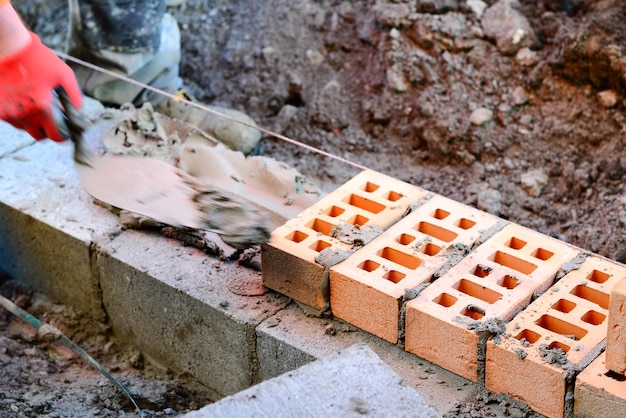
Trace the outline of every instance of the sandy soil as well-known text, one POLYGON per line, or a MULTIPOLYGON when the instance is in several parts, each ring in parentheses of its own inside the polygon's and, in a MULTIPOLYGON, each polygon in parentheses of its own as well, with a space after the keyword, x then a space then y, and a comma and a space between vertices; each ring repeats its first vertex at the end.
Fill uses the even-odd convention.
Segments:
MULTIPOLYGON (((626 156, 622 150, 624 135, 624 22, 626 7, 618 0, 520 0, 515 10, 490 0, 483 3, 491 7, 479 18, 471 0, 435 0, 399 1, 270 0, 259 2, 216 0, 189 0, 170 8, 181 28, 184 56, 181 71, 190 92, 205 103, 220 104, 246 112, 261 126, 340 157, 489 212, 622 263, 626 260, 623 230, 626 219, 623 179, 626 172, 626 156), (514 25, 509 33, 504 22, 514 25)), ((262 140, 262 154, 288 163, 329 191, 359 171, 353 165, 325 157, 267 135, 262 140)), ((63 44, 64 1, 15 1, 29 23, 54 48, 63 44)), ((6 333, 11 323, 4 315, 0 335, 17 353, 41 350, 6 333)), ((459 406, 459 416, 475 416, 480 406, 459 406)), ((476 404, 489 404, 487 397, 476 404)))

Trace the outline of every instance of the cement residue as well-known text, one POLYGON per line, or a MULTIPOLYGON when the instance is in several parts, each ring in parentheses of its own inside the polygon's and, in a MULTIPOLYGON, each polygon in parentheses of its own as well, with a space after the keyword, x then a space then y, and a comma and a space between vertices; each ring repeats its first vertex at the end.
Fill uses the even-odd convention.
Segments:
POLYGON ((446 258, 442 266, 433 273, 433 280, 435 280, 447 273, 448 270, 460 262, 471 250, 471 248, 465 244, 461 243, 457 243, 447 247, 445 250, 446 258))
POLYGON ((554 280, 555 283, 559 281, 563 277, 572 271, 580 269, 580 267, 589 255, 588 251, 583 251, 580 253, 571 260, 563 264, 557 273, 554 280))
POLYGON ((330 235, 335 238, 344 243, 360 247, 365 246, 383 232, 379 226, 374 224, 372 225, 367 224, 365 225, 343 223, 333 227, 330 235))
POLYGON ((539 353, 541 357, 545 362, 556 366, 563 367, 567 364, 568 360, 567 357, 567 353, 558 347, 554 347, 550 348, 547 344, 541 344, 539 347, 539 353))
POLYGON ((320 253, 315 259, 316 262, 324 267, 324 271, 322 277, 320 285, 320 291, 324 301, 322 312, 328 311, 330 307, 330 268, 348 258, 355 250, 353 249, 349 251, 339 249, 327 248, 320 252, 320 253))

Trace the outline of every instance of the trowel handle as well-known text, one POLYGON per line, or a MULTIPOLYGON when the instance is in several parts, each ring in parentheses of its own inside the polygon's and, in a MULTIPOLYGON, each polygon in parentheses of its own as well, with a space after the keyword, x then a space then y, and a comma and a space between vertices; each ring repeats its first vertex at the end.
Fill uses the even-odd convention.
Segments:
POLYGON ((91 162, 93 158, 93 153, 86 144, 83 134, 88 126, 87 120, 84 114, 74 106, 67 93, 61 86, 54 90, 56 106, 54 108, 55 121, 59 131, 64 138, 70 138, 73 142, 75 147, 74 154, 75 161, 81 164, 91 166, 91 162))

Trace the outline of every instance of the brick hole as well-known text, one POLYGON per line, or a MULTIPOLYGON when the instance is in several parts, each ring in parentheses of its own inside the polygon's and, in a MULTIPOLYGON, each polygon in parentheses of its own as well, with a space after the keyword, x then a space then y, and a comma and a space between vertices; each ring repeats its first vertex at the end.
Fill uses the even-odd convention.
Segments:
POLYGON ((474 268, 473 275, 482 278, 486 277, 492 272, 492 268, 488 266, 482 264, 478 264, 475 269, 474 268))
POLYGON ((593 310, 590 310, 581 317, 582 321, 594 325, 599 325, 604 322, 605 318, 606 320, 606 315, 603 314, 593 310))
POLYGON ((411 235, 407 234, 401 234, 401 235, 397 237, 396 241, 401 244, 403 245, 407 245, 414 241, 415 239, 415 237, 411 235))
POLYGON ((446 293, 442 293, 442 294, 436 297, 433 301, 434 302, 445 307, 450 307, 455 304, 458 299, 455 297, 446 293))
POLYGON ((501 251, 496 251, 491 257, 490 259, 495 262, 499 264, 510 268, 518 271, 525 274, 530 274, 538 267, 531 263, 501 251))
POLYGON ((560 349, 564 352, 566 353, 570 350, 570 346, 567 345, 563 343, 556 341, 554 341, 548 345, 547 348, 548 349, 556 349, 554 348, 560 349))
POLYGON ((328 216, 332 217, 336 217, 344 213, 345 211, 346 210, 342 208, 337 206, 333 206, 329 208, 323 213, 326 214, 328 216))
POLYGON ((449 242, 455 239, 459 235, 442 227, 440 227, 427 222, 420 222, 415 229, 423 233, 446 242, 449 242))
POLYGON ((552 305, 552 309, 554 309, 564 313, 568 313, 577 306, 576 305, 576 304, 568 300, 564 299, 561 299, 552 305))
POLYGON ((367 211, 371 213, 377 214, 384 210, 385 206, 381 204, 355 194, 352 194, 345 199, 344 198, 344 202, 359 208, 367 211))
POLYGON ((533 344, 541 338, 541 335, 533 331, 528 329, 523 329, 518 335, 514 337, 519 340, 524 340, 531 344, 533 344))
POLYGON ((405 196, 397 192, 391 191, 387 194, 386 199, 393 202, 400 200, 400 199, 405 196))
POLYGON ((390 271, 386 273, 383 277, 388 280, 394 283, 398 283, 407 276, 403 273, 395 270, 390 270, 390 271))
POLYGON ((515 237, 512 237, 509 241, 505 243, 505 245, 513 249, 518 250, 522 249, 527 243, 527 242, 515 237))
POLYGON ((469 317, 475 320, 479 320, 484 317, 485 313, 485 311, 481 308, 477 306, 473 305, 468 305, 461 313, 461 314, 469 317))
POLYGON ((438 246, 434 244, 430 243, 427 243, 421 250, 421 252, 425 254, 430 256, 434 256, 440 252, 441 248, 438 246))
POLYGON ((332 229, 334 225, 318 218, 317 218, 313 220, 306 226, 308 227, 319 233, 330 236, 332 229))
POLYGON ((607 281, 611 276, 612 275, 597 270, 593 270, 587 277, 587 279, 593 282, 599 283, 603 283, 607 281))
POLYGON ((437 219, 443 219, 447 218, 450 214, 451 213, 442 209, 436 209, 431 215, 431 217, 433 217, 437 219))
POLYGON ((366 182, 366 184, 361 188, 366 192, 370 193, 374 192, 379 189, 379 186, 377 184, 370 182, 366 182))
POLYGON ((531 255, 539 259, 544 261, 549 259, 555 254, 552 252, 542 248, 537 248, 531 255))
POLYGON ((305 233, 301 231, 296 230, 285 236, 285 239, 298 243, 301 242, 307 238, 308 238, 308 234, 305 233))
POLYGON ((610 295, 606 293, 597 290, 584 285, 577 285, 570 293, 576 296, 594 303, 605 309, 609 308, 610 295))
POLYGON ((604 375, 612 379, 622 382, 626 381, 626 376, 618 373, 611 370, 608 370, 604 375))
POLYGON ((575 325, 557 318, 550 315, 544 314, 535 322, 539 326, 553 332, 567 337, 576 340, 580 340, 587 334, 586 330, 575 325))
POLYGON ((497 284, 510 290, 513 289, 519 285, 520 281, 519 279, 514 276, 509 275, 505 275, 497 284))
POLYGON ((380 267, 380 264, 374 261, 370 260, 366 260, 358 265, 358 267, 366 271, 371 272, 375 270, 380 267))
POLYGON ((453 288, 461 292, 473 297, 481 300, 490 304, 494 303, 500 299, 502 295, 499 293, 486 287, 465 279, 462 279, 454 285, 453 288))
POLYGON ((315 251, 320 252, 323 250, 332 246, 333 245, 329 243, 324 241, 319 240, 309 247, 315 251))
POLYGON ((454 224, 462 229, 467 230, 471 228, 476 225, 476 222, 470 220, 465 218, 462 218, 454 224))
POLYGON ((413 270, 417 268, 422 262, 422 260, 416 257, 397 250, 389 247, 386 247, 380 251, 378 255, 388 260, 413 270))
POLYGON ((361 215, 357 215, 346 222, 354 225, 358 225, 361 226, 365 224, 369 221, 369 219, 361 215))

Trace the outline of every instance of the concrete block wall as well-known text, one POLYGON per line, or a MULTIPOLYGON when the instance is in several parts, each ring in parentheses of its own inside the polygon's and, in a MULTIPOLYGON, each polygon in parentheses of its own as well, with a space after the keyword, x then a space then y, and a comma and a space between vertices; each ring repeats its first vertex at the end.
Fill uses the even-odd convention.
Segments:
MULTIPOLYGON (((614 309, 617 326, 608 328, 610 292, 624 276, 624 266, 537 232, 491 216, 478 210, 430 193, 428 199, 413 203, 411 212, 362 248, 330 268, 330 309, 333 315, 413 354, 491 390, 526 402, 536 411, 551 417, 569 416, 573 413, 575 377, 603 352, 607 333, 619 329, 624 320, 622 295, 618 290, 614 309), (460 254, 452 250, 464 247, 466 251, 460 254), (553 364, 562 361, 566 366, 553 364)), ((265 270, 266 262, 274 263, 301 257, 299 250, 283 246, 279 258, 263 258, 263 279, 280 292, 280 283, 289 280, 291 286, 298 287, 299 271, 265 270)), ((297 218, 281 227, 280 236, 289 236, 309 215, 305 214, 299 222, 297 218)), ((603 394, 601 383, 587 379, 584 393, 603 394)), ((336 197, 329 195, 317 203, 324 208, 336 205, 336 197)), ((618 405, 626 406, 626 392, 610 399, 618 405)), ((619 378, 608 376, 619 387, 619 378)), ((311 269, 312 258, 307 261, 307 268, 311 269)), ((623 349, 623 339, 615 346, 623 349)), ((273 240, 266 247, 276 247, 273 240)))

